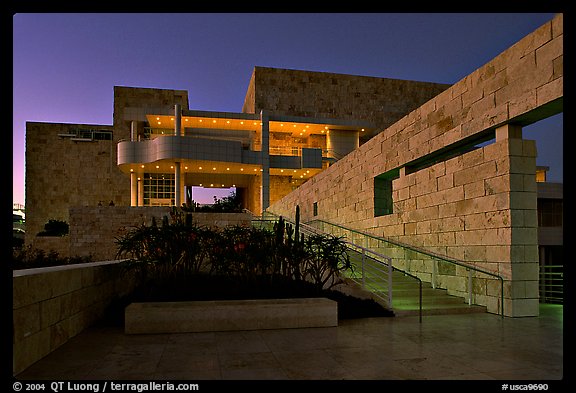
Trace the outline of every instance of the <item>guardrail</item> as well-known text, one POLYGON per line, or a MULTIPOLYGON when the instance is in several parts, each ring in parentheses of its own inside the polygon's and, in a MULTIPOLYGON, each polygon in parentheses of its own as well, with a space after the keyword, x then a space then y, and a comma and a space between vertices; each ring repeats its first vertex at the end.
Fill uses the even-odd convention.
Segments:
POLYGON ((415 272, 422 277, 428 278, 433 288, 438 287, 438 280, 439 270, 446 270, 455 271, 457 266, 467 271, 467 296, 469 305, 474 304, 473 282, 475 273, 486 275, 494 278, 500 281, 500 315, 504 318, 504 291, 503 278, 499 275, 462 262, 413 246, 381 237, 357 230, 349 228, 323 220, 316 219, 307 223, 308 225, 321 227, 319 229, 326 233, 344 236, 355 244, 364 242, 365 246, 369 243, 375 244, 376 248, 382 248, 387 249, 393 254, 392 259, 396 261, 397 265, 403 265, 397 269, 409 275, 412 270, 412 262, 420 269, 415 272), (425 266, 429 261, 432 265, 431 270, 425 266), (447 265, 440 269, 440 264, 447 265))
MULTIPOLYGON (((417 281, 419 288, 419 321, 422 322, 422 280, 418 277, 393 266, 391 258, 369 249, 349 241, 342 240, 346 247, 351 262, 355 267, 354 271, 347 276, 347 277, 372 293, 391 309, 393 310, 393 272, 397 271, 417 281)), ((259 218, 253 217, 253 226, 256 221, 260 227, 266 226, 268 229, 272 229, 274 224, 281 217, 269 212, 264 212, 263 217, 259 218), (266 214, 270 218, 263 218, 266 214)), ((300 232, 306 236, 311 234, 332 235, 309 225, 300 223, 300 232)), ((285 221, 295 225, 295 223, 289 219, 284 218, 285 221)))
POLYGON ((555 304, 563 303, 563 265, 540 265, 540 278, 539 283, 540 301, 547 303, 557 303, 555 304))

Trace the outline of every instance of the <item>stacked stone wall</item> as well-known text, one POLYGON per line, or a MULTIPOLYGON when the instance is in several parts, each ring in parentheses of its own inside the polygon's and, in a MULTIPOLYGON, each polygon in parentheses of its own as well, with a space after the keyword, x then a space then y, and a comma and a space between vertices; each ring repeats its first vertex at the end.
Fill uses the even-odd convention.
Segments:
MULTIPOLYGON (((116 240, 128 233, 129 230, 141 225, 151 225, 153 217, 159 226, 165 216, 171 219, 171 207, 153 207, 103 206, 101 207, 76 207, 70 209, 70 256, 92 256, 92 260, 116 260, 117 248, 116 240)), ((251 224, 251 215, 244 213, 192 213, 193 222, 200 226, 222 228, 222 227, 239 225, 244 227, 251 224)))
POLYGON ((128 293, 134 288, 135 281, 121 274, 121 266, 115 262, 100 262, 67 266, 14 271, 13 276, 13 374, 15 375, 58 348, 102 317, 106 309, 112 300, 128 293))
POLYGON ((451 85, 436 83, 330 73, 260 67, 255 67, 246 96, 242 112, 257 113, 264 109, 279 114, 349 120, 366 120, 381 129, 389 126, 409 112, 413 110, 446 89, 451 85))
MULTIPOLYGON (((522 139, 521 126, 562 111, 563 83, 562 61, 563 55, 563 17, 559 15, 488 63, 412 112, 282 199, 270 206, 269 211, 293 218, 295 205, 300 205, 302 221, 321 219, 355 229, 394 239, 460 260, 501 275, 506 281, 504 309, 508 316, 538 315, 538 274, 535 165, 536 150, 534 142, 522 139), (393 177, 397 177, 392 183, 393 213, 385 215, 375 214, 375 178, 385 174, 393 177), (462 149, 492 138, 495 142, 472 151, 462 149), (313 215, 314 202, 318 209, 318 216, 313 215)), ((501 307, 494 296, 488 299, 487 289, 481 289, 476 295, 478 303, 487 305, 490 311, 498 312, 501 307)), ((462 279, 458 279, 457 291, 462 291, 462 279)))

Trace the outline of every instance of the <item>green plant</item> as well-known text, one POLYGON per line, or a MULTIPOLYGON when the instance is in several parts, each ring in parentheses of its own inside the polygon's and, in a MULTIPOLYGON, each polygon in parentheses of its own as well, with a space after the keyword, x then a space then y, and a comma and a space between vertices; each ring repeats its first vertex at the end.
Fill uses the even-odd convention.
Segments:
POLYGON ((74 264, 92 262, 92 256, 81 257, 77 256, 73 257, 63 257, 53 250, 47 252, 41 249, 37 249, 29 245, 20 249, 14 250, 11 262, 11 268, 14 270, 34 268, 56 266, 74 264))
POLYGON ((38 233, 37 236, 66 236, 69 232, 69 224, 63 220, 50 219, 44 226, 44 230, 38 233))
POLYGON ((314 234, 309 236, 305 239, 304 246, 307 258, 303 267, 304 271, 304 276, 315 285, 317 290, 329 289, 341 282, 340 273, 347 270, 352 270, 352 265, 346 251, 346 247, 340 238, 330 235, 314 234))
POLYGON ((236 226, 232 226, 221 229, 211 229, 200 227, 176 212, 171 213, 171 223, 166 216, 159 227, 154 219, 150 226, 142 225, 131 230, 124 236, 117 239, 118 249, 117 258, 128 258, 126 270, 139 272, 144 282, 150 283, 177 279, 184 279, 200 273, 212 274, 230 278, 245 284, 260 282, 264 279, 271 285, 276 282, 295 281, 308 281, 314 284, 318 291, 332 287, 339 282, 339 275, 343 270, 352 269, 344 244, 339 238, 328 235, 313 235, 306 237, 300 232, 299 215, 299 208, 296 209, 297 225, 293 226, 282 218, 275 224, 273 231, 261 228, 236 226))

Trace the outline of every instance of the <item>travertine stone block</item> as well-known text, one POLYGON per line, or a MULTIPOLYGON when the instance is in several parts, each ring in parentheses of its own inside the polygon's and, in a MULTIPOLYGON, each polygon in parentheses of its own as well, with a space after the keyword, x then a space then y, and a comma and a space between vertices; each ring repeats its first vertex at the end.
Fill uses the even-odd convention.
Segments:
POLYGON ((132 303, 125 309, 125 333, 130 334, 169 333, 268 329, 337 326, 337 302, 324 298, 301 298, 299 299, 275 299, 220 301, 165 302, 159 303, 132 303))

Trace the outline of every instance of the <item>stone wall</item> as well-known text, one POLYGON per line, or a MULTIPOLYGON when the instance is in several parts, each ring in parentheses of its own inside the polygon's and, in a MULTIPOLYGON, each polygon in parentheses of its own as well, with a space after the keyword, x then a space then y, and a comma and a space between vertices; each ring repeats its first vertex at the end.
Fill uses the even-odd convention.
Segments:
MULTIPOLYGON (((508 316, 538 315, 538 272, 535 165, 536 150, 534 142, 522 139, 521 127, 563 110, 563 17, 559 15, 494 59, 421 106, 267 209, 277 214, 293 217, 295 204, 300 205, 303 222, 317 218, 420 246, 501 274, 506 281, 504 309, 508 316), (392 213, 380 215, 374 205, 380 191, 375 185, 382 177, 391 179, 392 213), (492 139, 494 143, 469 151, 472 146, 492 139), (315 201, 318 207, 318 216, 312 215, 315 201)), ((500 307, 494 297, 479 299, 495 313, 500 307)), ((486 289, 480 289, 479 297, 486 296, 486 289)))
POLYGON ((59 137, 58 134, 67 134, 78 127, 112 131, 114 127, 108 126, 26 122, 26 244, 31 244, 36 234, 43 230, 46 223, 52 218, 68 222, 68 210, 70 206, 97 205, 100 201, 107 205, 111 200, 117 204, 130 203, 129 178, 120 172, 116 165, 116 142, 112 140, 75 141, 68 137, 59 137))
POLYGON ((70 266, 20 270, 13 271, 13 375, 17 374, 59 347, 101 318, 105 310, 112 300, 129 292, 135 284, 134 280, 128 279, 120 273, 121 265, 117 262, 98 262, 70 266))
MULTIPOLYGON (((260 67, 255 67, 247 91, 242 112, 258 113, 262 110, 267 110, 278 114, 348 120, 367 120, 381 129, 388 127, 405 115, 446 89, 451 85, 436 83, 319 72, 260 67)), ((365 135, 366 139, 373 135, 365 135)))
MULTIPOLYGON (((91 256, 95 260, 111 260, 116 259, 117 248, 116 239, 123 236, 131 229, 140 225, 151 225, 154 216, 159 226, 164 216, 170 217, 171 207, 140 207, 118 206, 103 206, 101 207, 76 207, 70 209, 70 256, 91 256)), ((251 215, 246 213, 193 213, 193 222, 201 226, 212 227, 223 227, 231 225, 251 225, 251 215)))
POLYGON ((117 166, 117 143, 121 140, 130 139, 131 120, 137 121, 139 132, 143 132, 146 109, 170 113, 174 112, 174 104, 179 103, 184 108, 188 107, 187 92, 179 90, 167 90, 143 88, 130 88, 115 86, 114 91, 114 104, 113 125, 100 125, 26 122, 26 244, 31 244, 36 234, 43 230, 44 224, 50 219, 69 221, 68 211, 71 206, 97 206, 99 202, 106 205, 112 200, 116 206, 130 206, 130 177, 120 171, 117 166), (67 134, 77 128, 113 131, 112 140, 76 141, 69 137, 61 137, 57 134, 67 134))

